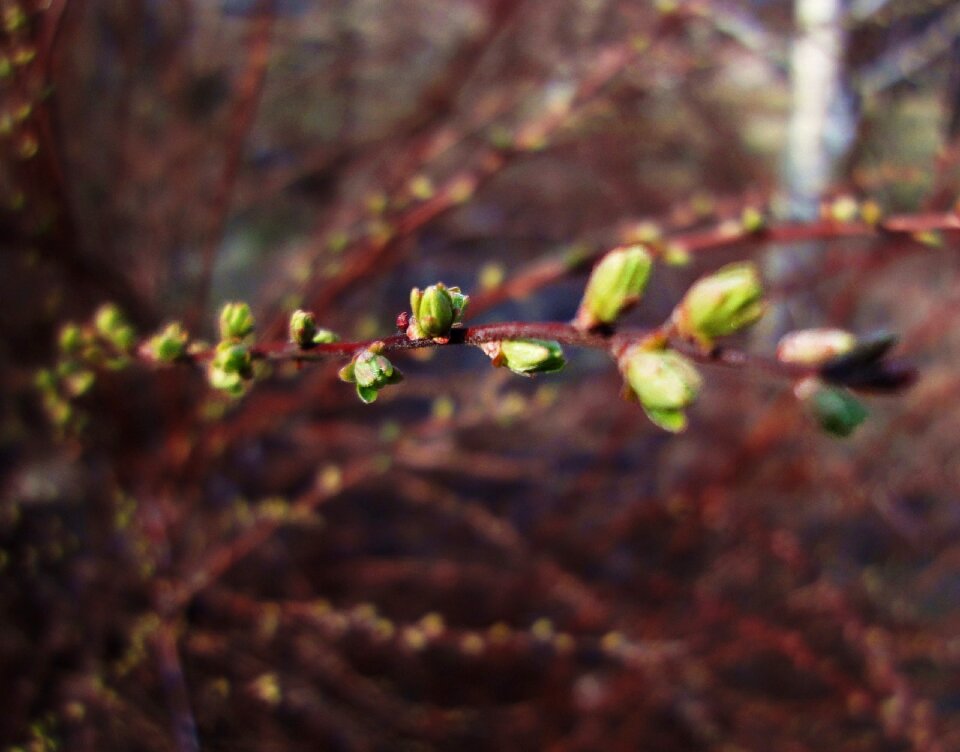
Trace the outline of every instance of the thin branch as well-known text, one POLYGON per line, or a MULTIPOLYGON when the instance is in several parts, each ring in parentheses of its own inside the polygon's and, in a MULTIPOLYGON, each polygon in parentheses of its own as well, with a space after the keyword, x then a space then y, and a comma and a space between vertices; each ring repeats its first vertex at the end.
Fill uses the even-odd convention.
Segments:
POLYGON ((180 659, 175 627, 166 620, 155 633, 152 640, 161 682, 166 695, 174 726, 173 733, 177 752, 199 752, 200 748, 196 722, 190 706, 189 692, 180 659))

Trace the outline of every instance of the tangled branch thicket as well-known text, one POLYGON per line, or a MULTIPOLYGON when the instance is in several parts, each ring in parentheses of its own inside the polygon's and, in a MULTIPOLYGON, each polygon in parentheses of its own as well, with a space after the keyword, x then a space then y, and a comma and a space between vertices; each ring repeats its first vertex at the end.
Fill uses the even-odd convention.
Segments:
POLYGON ((936 31, 958 26, 950 3, 854 3, 845 16, 816 25, 797 3, 457 0, 196 2, 0 1, 0 299, 2 303, 0 578, 1 746, 28 750, 400 749, 929 750, 960 747, 956 586, 960 551, 957 337, 960 310, 956 53, 936 31), (834 166, 810 212, 787 159, 804 104, 794 94, 805 39, 832 39, 839 106, 818 126, 834 136, 809 162, 834 166))

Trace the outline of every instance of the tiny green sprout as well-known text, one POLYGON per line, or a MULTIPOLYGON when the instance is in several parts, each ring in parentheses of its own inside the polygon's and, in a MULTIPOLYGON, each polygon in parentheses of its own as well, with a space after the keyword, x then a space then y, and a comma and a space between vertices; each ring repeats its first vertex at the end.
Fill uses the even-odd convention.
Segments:
POLYGON ((187 351, 188 335, 179 322, 170 322, 163 330, 151 337, 146 346, 146 352, 148 356, 159 362, 166 363, 172 363, 185 357, 187 351))
POLYGON ((844 330, 832 328, 815 328, 790 332, 779 341, 777 348, 777 359, 782 362, 802 365, 815 366, 822 364, 853 349, 857 342, 856 336, 844 330))
POLYGON ((447 288, 441 281, 422 290, 413 287, 410 296, 411 313, 412 317, 406 335, 412 340, 428 338, 443 342, 448 339, 452 326, 460 322, 469 299, 458 287, 447 288))
POLYGON ((555 341, 532 339, 519 339, 485 343, 480 347, 491 359, 494 366, 507 368, 516 374, 528 377, 538 373, 553 373, 561 370, 567 364, 561 345, 555 341))
POLYGON ((208 381, 214 388, 224 391, 232 396, 239 396, 243 394, 245 380, 251 379, 253 375, 251 354, 247 345, 225 341, 218 344, 213 357, 208 367, 208 381))
POLYGON ((252 334, 254 327, 254 318, 248 304, 244 302, 228 302, 221 310, 219 321, 221 340, 241 340, 252 334))
POLYGON ((727 265, 715 272, 703 277, 694 283, 674 311, 672 321, 679 334, 697 341, 704 347, 710 347, 714 338, 731 334, 751 325, 761 318, 765 309, 762 298, 763 292, 759 272, 755 264, 748 262, 740 262, 727 265))
POLYGON ((339 378, 348 383, 355 383, 358 397, 366 404, 372 403, 377 399, 378 391, 389 385, 398 383, 403 380, 403 375, 382 353, 383 343, 377 343, 356 353, 350 363, 339 370, 339 378))
POLYGON ((641 244, 617 248, 607 253, 595 266, 589 279, 574 322, 578 329, 589 330, 599 325, 613 323, 624 310, 638 302, 643 293, 649 278, 652 266, 652 257, 641 244))
POLYGON ((98 334, 118 351, 122 353, 129 352, 133 346, 136 338, 134 330, 117 306, 111 303, 105 303, 96 311, 94 318, 94 326, 98 334))
POLYGON ((316 320, 313 313, 302 309, 298 309, 291 314, 289 325, 289 333, 290 341, 295 344, 301 349, 307 349, 312 346, 315 342, 314 338, 317 332, 316 320))
POLYGON ((625 379, 628 390, 626 395, 637 399, 649 419, 658 426, 668 431, 676 433, 686 429, 687 421, 684 409, 695 401, 702 387, 702 377, 692 362, 681 354, 671 350, 652 349, 641 344, 630 347, 620 356, 618 365, 625 379))
POLYGON ((574 321, 577 328, 586 331, 602 324, 612 324, 625 310, 639 301, 650 277, 653 260, 643 245, 630 245, 614 249, 605 255, 593 269, 574 321))
POLYGON ((868 416, 868 412, 861 402, 845 388, 826 385, 814 376, 797 382, 794 392, 812 418, 826 432, 837 437, 848 437, 868 416))

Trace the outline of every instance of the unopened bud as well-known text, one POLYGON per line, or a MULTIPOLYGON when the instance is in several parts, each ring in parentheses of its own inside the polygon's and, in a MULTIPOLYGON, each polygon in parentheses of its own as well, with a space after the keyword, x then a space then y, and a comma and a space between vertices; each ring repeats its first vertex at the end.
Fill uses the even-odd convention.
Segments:
POLYGON ((849 351, 856 345, 857 339, 852 333, 840 329, 826 328, 816 328, 791 332, 782 337, 777 347, 777 357, 780 362, 813 366, 819 365, 849 351))
POLYGON ((253 332, 254 326, 254 318, 248 304, 244 302, 231 302, 224 305, 220 315, 220 332, 222 340, 242 340, 253 332))
POLYGON ((382 345, 378 343, 356 354, 350 363, 342 368, 339 372, 339 378, 346 382, 355 384, 358 396, 365 403, 371 403, 376 400, 378 391, 388 385, 399 383, 403 378, 402 373, 381 353, 382 345))
POLYGON ((581 330, 587 330, 602 324, 612 324, 625 309, 639 301, 648 281, 652 266, 651 256, 640 244, 615 249, 607 253, 595 266, 588 281, 574 324, 581 330))
POLYGON ((860 212, 860 206, 858 201, 853 197, 849 195, 843 195, 834 199, 829 205, 827 211, 829 218, 837 222, 850 223, 856 220, 860 212))
POLYGON ((318 328, 315 333, 312 340, 314 344, 331 344, 340 341, 340 337, 334 331, 324 328, 318 328))
POLYGON ((233 396, 240 396, 244 390, 244 381, 253 377, 251 353, 246 345, 225 341, 218 344, 213 357, 208 367, 208 381, 214 388, 224 391, 233 396))
POLYGON ((767 220, 765 215, 759 208, 749 206, 744 208, 741 214, 741 226, 744 232, 754 234, 759 233, 765 230, 767 225, 767 220))
POLYGON ((186 350, 188 339, 187 333, 177 321, 169 324, 160 332, 152 337, 147 344, 147 354, 158 362, 171 363, 182 358, 186 355, 186 350))
POLYGON ((289 325, 289 333, 290 341, 295 344, 301 349, 308 349, 314 342, 314 338, 317 332, 316 321, 313 313, 308 311, 298 309, 291 314, 289 325))
POLYGON ((537 373, 552 373, 560 370, 567 364, 560 343, 554 341, 531 339, 521 339, 486 343, 480 346, 490 358, 495 366, 505 367, 518 375, 531 376, 537 373))
POLYGON ((59 335, 59 346, 62 353, 69 356, 77 354, 84 345, 84 335, 80 327, 73 323, 67 323, 61 329, 59 335))
POLYGON ((133 346, 135 339, 135 332, 118 307, 110 302, 101 306, 97 311, 94 318, 94 326, 98 334, 120 352, 128 352, 133 346))
POLYGON ((461 293, 459 286, 448 288, 442 283, 438 282, 422 291, 418 288, 412 288, 410 298, 412 319, 407 332, 409 339, 442 339, 447 338, 453 325, 460 322, 469 297, 461 293))
POLYGON ((849 436, 869 415, 864 406, 845 388, 826 385, 818 379, 812 377, 798 382, 794 390, 796 395, 810 415, 825 432, 841 437, 849 436))
POLYGON ((695 401, 702 386, 702 378, 693 363, 686 357, 672 350, 649 349, 641 345, 636 345, 627 349, 619 359, 619 366, 631 393, 639 402, 650 420, 660 427, 672 432, 682 431, 687 425, 684 409, 695 401))
POLYGON ((747 261, 728 265, 694 283, 673 313, 673 321, 680 334, 708 345, 717 337, 731 334, 754 323, 763 315, 762 286, 756 265, 747 261))

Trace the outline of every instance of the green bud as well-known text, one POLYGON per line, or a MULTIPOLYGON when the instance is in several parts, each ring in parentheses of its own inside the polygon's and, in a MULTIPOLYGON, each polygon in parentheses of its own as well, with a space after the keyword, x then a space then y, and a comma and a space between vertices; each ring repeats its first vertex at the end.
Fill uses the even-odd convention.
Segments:
POLYGON ((855 335, 844 330, 829 328, 815 328, 788 333, 779 342, 777 348, 777 357, 781 362, 812 366, 820 365, 853 349, 857 342, 855 335))
POLYGON ((244 390, 244 385, 243 380, 239 373, 229 372, 215 367, 211 365, 208 370, 208 381, 213 388, 223 391, 234 397, 238 397, 242 395, 244 390))
POLYGON ((631 393, 639 402, 650 420, 660 427, 672 432, 683 431, 687 422, 683 410, 695 401, 702 386, 702 378, 694 365, 688 358, 672 350, 651 350, 639 344, 627 349, 619 359, 619 366, 631 393))
POLYGON ((753 234, 761 232, 766 229, 766 217, 762 211, 754 207, 747 207, 742 211, 741 218, 741 226, 744 232, 753 234))
POLYGON ((534 339, 520 339, 488 343, 481 346, 484 351, 491 359, 494 365, 505 367, 518 375, 529 376, 538 373, 552 373, 560 370, 567 364, 559 342, 534 339))
POLYGON ((673 321, 679 333, 709 346, 714 338, 731 334, 756 322, 763 315, 762 286, 756 265, 748 261, 726 265, 716 272, 699 279, 688 291, 673 313, 673 321))
POLYGON ((827 210, 829 217, 835 221, 846 223, 854 222, 857 218, 860 212, 860 207, 859 203, 854 197, 847 195, 842 195, 833 200, 827 210))
POLYGON ((331 330, 323 328, 318 328, 312 340, 314 344, 331 344, 340 341, 340 336, 331 330))
POLYGON ((219 321, 221 340, 242 340, 253 332, 254 326, 254 318, 248 304, 244 302, 231 302, 224 305, 221 312, 219 321))
POLYGON ((97 311, 94 318, 94 326, 98 334, 120 352, 127 352, 133 347, 135 340, 135 332, 118 307, 110 302, 101 306, 97 311))
POLYGON ((187 343, 189 338, 187 333, 178 322, 171 322, 162 331, 152 337, 147 344, 147 352, 156 361, 166 363, 172 363, 186 356, 187 343))
POLYGON ((208 381, 214 388, 224 391, 233 396, 241 396, 245 386, 244 381, 253 378, 252 359, 249 349, 246 345, 225 341, 217 345, 214 356, 208 367, 208 381))
POLYGON ((410 339, 420 339, 424 338, 441 339, 447 338, 453 325, 460 322, 469 298, 462 294, 459 287, 448 288, 442 283, 438 282, 422 291, 417 288, 411 290, 410 301, 412 318, 407 334, 410 339))
POLYGON ((222 342, 217 345, 212 362, 215 367, 228 373, 236 373, 246 377, 251 376, 252 360, 249 348, 245 345, 228 342, 222 342))
POLYGON ((377 343, 369 348, 358 352, 349 364, 343 367, 339 372, 339 378, 346 382, 355 384, 357 393, 361 400, 368 404, 376 400, 378 391, 388 385, 399 383, 403 378, 402 374, 381 352, 383 343, 377 343))
POLYGON ((58 381, 56 376, 50 369, 41 369, 35 374, 34 381, 35 388, 42 393, 56 393, 58 381))
POLYGON ((639 301, 647 284, 652 266, 651 256, 640 244, 615 249, 607 253, 595 266, 588 281, 574 324, 583 331, 603 324, 613 323, 625 309, 639 301))
POLYGON ((829 386, 812 377, 798 383, 795 389, 795 393, 811 416, 825 432, 840 437, 849 436, 869 415, 864 406, 845 388, 829 386))
POLYGON ((313 313, 311 312, 298 309, 291 314, 289 325, 289 331, 290 341, 295 344, 301 349, 307 349, 315 343, 314 338, 317 332, 316 321, 313 313))
POLYGON ((63 382, 66 392, 72 397, 78 397, 88 392, 93 386, 95 382, 95 372, 86 369, 76 371, 65 378, 63 382))
POLYGON ((84 344, 84 336, 80 327, 73 323, 67 323, 61 329, 59 335, 59 347, 61 352, 65 355, 75 355, 80 351, 84 344))

